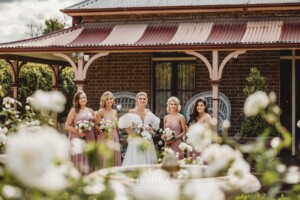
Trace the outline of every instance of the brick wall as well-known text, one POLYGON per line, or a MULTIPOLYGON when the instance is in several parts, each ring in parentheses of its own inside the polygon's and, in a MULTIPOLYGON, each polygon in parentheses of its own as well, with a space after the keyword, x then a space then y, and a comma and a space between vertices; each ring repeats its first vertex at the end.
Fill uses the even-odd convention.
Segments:
POLYGON ((84 16, 83 19, 84 22, 98 21, 117 21, 115 22, 125 21, 152 20, 160 20, 164 19, 173 20, 180 20, 187 19, 185 20, 196 19, 200 19, 204 20, 209 19, 219 19, 230 18, 234 19, 241 18, 255 18, 259 17, 262 18, 268 18, 272 19, 275 17, 300 17, 300 11, 237 11, 235 12, 223 12, 201 13, 184 13, 168 14, 164 13, 156 14, 132 15, 128 15, 106 16, 84 16))
MULTIPOLYGON (((99 100, 103 92, 108 90, 112 92, 123 91, 128 91, 136 93, 142 91, 146 92, 151 98, 151 53, 112 53, 107 56, 96 60, 89 69, 87 73, 87 79, 88 81, 85 88, 88 98, 88 102, 89 106, 96 110, 99 108, 99 100)), ((219 91, 225 94, 228 98, 231 104, 231 118, 232 128, 230 129, 230 133, 234 134, 238 133, 243 118, 241 114, 245 99, 243 92, 243 90, 246 85, 246 78, 249 74, 250 68, 255 66, 260 70, 262 75, 268 77, 269 89, 279 95, 279 51, 248 51, 246 54, 240 55, 237 63, 232 60, 228 62, 224 69, 220 86, 219 91)), ((209 77, 207 68, 202 61, 196 60, 196 92, 198 93, 211 90, 211 86, 209 83, 209 77)), ((229 52, 221 52, 219 64, 229 52)), ((203 52, 206 57, 211 61, 211 52, 203 52)), ((149 101, 152 102, 150 97, 149 101)))
POLYGON ((136 93, 142 91, 146 92, 149 96, 149 101, 151 102, 150 94, 151 90, 151 53, 112 53, 107 56, 100 58, 93 62, 89 69, 87 73, 87 79, 88 81, 84 88, 88 96, 89 106, 96 110, 99 108, 99 101, 102 93, 109 90, 110 92, 127 91, 136 93))

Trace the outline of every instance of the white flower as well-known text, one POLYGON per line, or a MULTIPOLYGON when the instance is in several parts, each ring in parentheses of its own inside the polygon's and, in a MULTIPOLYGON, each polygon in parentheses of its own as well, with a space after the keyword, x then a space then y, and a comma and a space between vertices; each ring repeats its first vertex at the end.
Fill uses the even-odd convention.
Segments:
POLYGON ((191 181, 184 185, 183 193, 185 198, 187 199, 196 200, 225 200, 225 195, 223 191, 221 189, 219 182, 216 181, 211 179, 201 179, 203 180, 195 181, 191 181))
POLYGON ((269 96, 270 102, 275 103, 277 98, 275 92, 273 91, 269 93, 269 96))
POLYGON ((225 129, 229 129, 231 124, 230 125, 230 121, 228 120, 224 120, 222 124, 222 127, 225 129))
POLYGON ((96 176, 96 174, 91 174, 89 175, 84 177, 83 182, 84 182, 86 186, 83 189, 83 191, 87 194, 99 194, 104 191, 106 187, 105 186, 104 180, 102 176, 96 176))
POLYGON ((276 148, 280 145, 281 139, 278 137, 276 137, 272 139, 271 144, 272 148, 276 148))
POLYGON ((245 115, 249 117, 250 116, 254 116, 258 114, 261 110, 266 108, 269 105, 270 101, 267 94, 266 93, 261 91, 257 91, 249 96, 246 100, 245 104, 244 105, 244 111, 245 115))
POLYGON ((213 117, 212 119, 211 117, 210 123, 213 127, 217 126, 217 122, 218 122, 217 118, 213 117))
POLYGON ((176 184, 173 180, 172 182, 169 176, 169 175, 166 171, 159 169, 157 170, 149 170, 144 172, 137 180, 133 181, 133 186, 134 196, 138 199, 152 200, 156 199, 165 200, 176 199, 178 198, 179 190, 179 184, 176 184))
POLYGON ((4 143, 2 144, 6 143, 7 138, 6 135, 0 132, 0 143, 4 143))
POLYGON ((278 164, 276 167, 276 169, 279 171, 277 172, 284 173, 286 170, 286 165, 282 164, 278 164))
POLYGON ((115 195, 115 199, 120 200, 126 200, 130 199, 128 197, 127 191, 124 185, 125 184, 123 184, 119 181, 112 181, 110 182, 111 186, 112 190, 113 190, 115 195))
POLYGON ((194 162, 195 164, 200 165, 204 165, 204 161, 202 157, 198 156, 198 158, 197 156, 194 162))
POLYGON ((9 185, 4 185, 4 187, 2 189, 2 193, 5 198, 10 199, 16 199, 21 197, 22 196, 21 191, 21 189, 20 188, 9 185))
POLYGON ((212 144, 206 148, 201 155, 203 159, 207 162, 209 167, 207 168, 206 173, 209 177, 210 176, 218 175, 219 172, 229 167, 230 163, 234 161, 237 158, 241 157, 241 154, 234 150, 229 146, 227 145, 212 144))
MULTIPOLYGON (((7 155, 3 154, 0 154, 0 163, 5 164, 7 159, 7 155)), ((1 167, 0 168, 0 176, 3 175, 3 171, 1 167)))
POLYGON ((84 150, 86 146, 86 142, 84 140, 77 138, 73 138, 71 141, 71 153, 72 155, 81 154, 84 150))
POLYGON ((8 130, 7 127, 6 127, 1 128, 0 126, 0 133, 5 134, 9 131, 8 130))
POLYGON ((228 169, 228 174, 230 178, 230 183, 236 187, 236 188, 240 188, 244 187, 244 185, 248 182, 244 180, 246 179, 245 178, 250 172, 250 167, 248 163, 245 160, 241 159, 237 159, 237 160, 233 162, 232 166, 228 169))
POLYGON ((166 141, 171 141, 169 140, 175 139, 175 132, 174 132, 168 127, 164 129, 162 133, 164 138, 166 141))
POLYGON ((297 123, 297 125, 300 129, 300 119, 297 123))
POLYGON ((183 142, 182 141, 179 145, 179 149, 183 151, 185 151, 186 150, 191 152, 193 149, 193 147, 183 142))
POLYGON ((150 141, 152 138, 151 134, 147 131, 145 130, 141 132, 141 136, 147 140, 150 141))
POLYGON ((91 121, 87 120, 80 120, 76 122, 75 127, 77 130, 78 128, 79 133, 84 133, 89 132, 93 129, 94 125, 95 124, 91 121))
POLYGON ((122 105, 120 104, 116 106, 117 110, 121 110, 122 109, 122 105))
POLYGON ((299 167, 295 166, 292 166, 288 168, 287 173, 285 176, 284 182, 285 181, 287 183, 292 184, 296 184, 300 182, 300 174, 299 167))
POLYGON ((16 101, 16 100, 10 97, 5 97, 3 100, 2 104, 7 108, 11 108, 11 107, 16 101))
POLYGON ((86 194, 93 195, 99 194, 105 190, 105 185, 101 184, 97 184, 93 185, 88 185, 83 188, 83 190, 86 194))
POLYGON ((60 92, 57 91, 45 92, 41 90, 37 90, 32 97, 34 99, 26 99, 30 102, 32 102, 32 106, 37 110, 47 110, 51 111, 60 112, 64 111, 64 104, 66 103, 66 99, 64 95, 60 92))
POLYGON ((240 185, 240 188, 242 192, 247 194, 252 193, 258 192, 260 190, 261 186, 261 185, 258 179, 253 175, 249 173, 247 174, 246 174, 243 180, 243 184, 240 185))
POLYGON ((197 123, 195 124, 194 124, 188 129, 187 134, 187 138, 188 136, 187 142, 193 146, 196 151, 201 152, 202 152, 204 148, 211 144, 212 140, 212 133, 211 129, 207 128, 206 126, 202 124, 197 123))
POLYGON ((69 160, 69 154, 70 142, 65 136, 55 131, 55 129, 48 127, 44 127, 41 129, 35 129, 35 131, 28 129, 21 129, 18 134, 13 134, 8 136, 6 148, 7 159, 6 162, 8 170, 25 185, 30 187, 39 189, 45 191, 56 191, 64 189, 68 185, 68 181, 65 175, 66 172, 61 170, 61 166, 56 165, 57 162, 64 163, 69 160), (34 132, 25 132, 29 130, 34 132))
POLYGON ((51 192, 55 192, 60 191, 69 186, 70 184, 68 180, 68 172, 63 165, 56 166, 50 165, 44 173, 39 177, 35 177, 33 181, 31 181, 32 185, 28 185, 43 191, 51 192))
POLYGON ((277 106, 277 105, 272 108, 272 109, 275 114, 280 115, 281 114, 281 110, 279 106, 277 106))

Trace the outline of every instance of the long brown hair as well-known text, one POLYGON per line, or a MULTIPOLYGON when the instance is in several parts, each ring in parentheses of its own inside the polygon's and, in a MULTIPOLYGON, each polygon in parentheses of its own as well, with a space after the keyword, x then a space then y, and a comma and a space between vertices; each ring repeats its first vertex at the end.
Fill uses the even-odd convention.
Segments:
POLYGON ((73 98, 73 107, 75 108, 75 112, 78 113, 80 109, 79 98, 80 100, 80 95, 85 93, 83 91, 79 91, 76 93, 75 94, 73 98))
POLYGON ((208 113, 207 102, 205 99, 200 99, 202 98, 198 99, 195 103, 193 108, 193 112, 191 113, 190 118, 188 122, 188 125, 192 124, 190 123, 195 123, 197 120, 197 118, 199 114, 197 110, 198 103, 201 102, 203 103, 205 107, 204 112, 207 113, 208 113))

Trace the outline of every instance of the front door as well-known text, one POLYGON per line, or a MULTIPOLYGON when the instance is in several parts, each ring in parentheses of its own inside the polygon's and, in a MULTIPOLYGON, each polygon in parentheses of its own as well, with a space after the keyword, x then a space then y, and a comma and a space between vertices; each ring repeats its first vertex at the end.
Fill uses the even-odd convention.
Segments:
POLYGON ((300 50, 295 50, 291 51, 281 51, 280 60, 280 106, 282 110, 281 118, 281 122, 291 133, 292 139, 292 143, 291 147, 283 150, 279 155, 286 156, 291 155, 296 156, 294 155, 299 155, 300 145, 299 147, 300 141, 300 129, 297 125, 297 123, 300 119, 300 50))

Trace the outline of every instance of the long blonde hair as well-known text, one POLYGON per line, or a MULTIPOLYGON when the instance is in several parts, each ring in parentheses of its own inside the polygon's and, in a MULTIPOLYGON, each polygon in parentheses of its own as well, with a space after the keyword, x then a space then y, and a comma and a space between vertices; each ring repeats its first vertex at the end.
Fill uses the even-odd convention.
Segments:
POLYGON ((106 99, 108 96, 112 96, 113 100, 115 100, 115 98, 112 92, 108 91, 107 91, 103 93, 100 99, 100 108, 105 108, 106 105, 105 104, 106 99))
POLYGON ((136 106, 138 106, 138 98, 141 96, 145 96, 146 98, 147 103, 146 101, 147 104, 148 102, 148 98, 146 93, 144 92, 140 92, 138 93, 137 94, 135 99, 136 101, 136 106))

